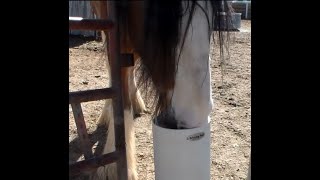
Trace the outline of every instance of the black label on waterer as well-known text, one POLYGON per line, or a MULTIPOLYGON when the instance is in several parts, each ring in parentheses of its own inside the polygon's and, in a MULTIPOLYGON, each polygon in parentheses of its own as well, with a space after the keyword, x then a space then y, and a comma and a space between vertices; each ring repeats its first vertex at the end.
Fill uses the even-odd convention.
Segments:
POLYGON ((203 132, 199 132, 201 133, 198 133, 191 135, 187 137, 187 140, 194 141, 196 141, 202 138, 203 136, 204 138, 205 133, 203 132))

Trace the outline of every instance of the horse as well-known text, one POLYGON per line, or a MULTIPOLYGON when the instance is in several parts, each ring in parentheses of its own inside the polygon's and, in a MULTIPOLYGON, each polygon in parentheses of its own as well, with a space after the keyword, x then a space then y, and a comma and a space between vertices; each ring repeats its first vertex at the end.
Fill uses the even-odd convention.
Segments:
MULTIPOLYGON (((161 157, 155 157, 156 179, 209 179, 208 171, 210 155, 210 144, 207 139, 210 134, 210 119, 209 115, 213 107, 213 103, 210 80, 209 53, 210 39, 215 24, 218 31, 218 40, 222 57, 227 38, 224 38, 222 24, 228 24, 224 31, 228 32, 228 27, 232 10, 230 4, 225 0, 195 1, 174 0, 168 1, 144 0, 146 1, 128 1, 118 10, 122 17, 119 23, 121 32, 121 53, 133 53, 135 67, 124 68, 121 72, 125 78, 126 84, 124 91, 124 110, 128 171, 128 179, 137 180, 134 137, 133 120, 133 114, 139 114, 147 111, 138 89, 147 90, 151 88, 154 95, 154 109, 152 113, 154 126, 155 156, 161 153, 161 157), (177 146, 164 142, 180 136, 178 132, 189 132, 193 132, 185 138, 191 142, 198 142, 206 139, 201 148, 177 146), (194 154, 199 153, 193 157, 182 158, 188 149, 195 150, 194 154), (182 169, 182 166, 203 165, 204 167, 182 169), (134 77, 137 68, 140 74, 138 82, 134 77), (173 156, 178 157, 180 153, 182 155, 176 164, 173 156), (220 11, 226 14, 225 18, 219 18, 220 11), (213 22, 217 19, 218 23, 213 22), (172 153, 163 153, 168 151, 172 153), (172 133, 171 137, 167 136, 172 133)), ((107 141, 103 153, 113 152, 115 148, 112 109, 111 100, 107 100, 99 119, 99 123, 108 126, 107 141)), ((100 168, 89 178, 94 179, 117 179, 116 167, 114 163, 100 168)), ((110 1, 90 1, 93 11, 100 19, 108 19, 108 10, 110 1)), ((108 32, 102 32, 102 40, 108 46, 108 32)))

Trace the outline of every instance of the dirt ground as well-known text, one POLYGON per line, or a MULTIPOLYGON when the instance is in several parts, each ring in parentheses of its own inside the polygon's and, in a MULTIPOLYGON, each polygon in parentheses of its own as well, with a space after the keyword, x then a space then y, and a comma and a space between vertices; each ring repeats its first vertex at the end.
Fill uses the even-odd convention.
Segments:
MULTIPOLYGON (((218 49, 213 49, 213 44, 211 44, 211 57, 213 61, 211 64, 214 107, 211 114, 211 135, 212 139, 211 144, 211 179, 216 180, 240 180, 246 178, 249 162, 251 142, 251 21, 242 20, 241 28, 240 32, 231 33, 230 58, 225 66, 224 73, 222 82, 221 69, 218 62, 218 49)), ((109 79, 105 64, 102 58, 102 43, 91 38, 69 37, 69 91, 76 91, 108 87, 109 79)), ((139 179, 150 180, 154 180, 153 150, 151 124, 150 114, 146 114, 135 119, 135 131, 138 168, 139 179)), ((97 149, 97 141, 103 141, 103 135, 106 131, 96 126, 98 118, 104 105, 104 100, 82 103, 82 108, 89 136, 94 150, 97 152, 102 150, 97 149)), ((81 153, 79 141, 71 107, 69 105, 69 163, 84 159, 81 153)), ((145 99, 147 106, 149 102, 145 99)))

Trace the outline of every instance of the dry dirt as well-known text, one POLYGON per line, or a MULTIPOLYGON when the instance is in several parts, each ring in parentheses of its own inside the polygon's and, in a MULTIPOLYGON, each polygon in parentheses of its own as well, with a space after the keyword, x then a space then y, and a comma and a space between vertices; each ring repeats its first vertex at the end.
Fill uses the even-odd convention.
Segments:
MULTIPOLYGON (((230 60, 228 60, 224 70, 223 80, 222 82, 221 70, 218 60, 218 49, 213 50, 213 44, 211 44, 211 56, 213 60, 211 63, 213 95, 214 101, 214 108, 211 114, 211 134, 212 138, 211 145, 211 179, 218 180, 237 180, 246 178, 250 154, 251 140, 251 34, 251 21, 242 20, 241 31, 237 32, 231 34, 230 60)), ((74 91, 101 88, 106 87, 109 80, 104 62, 102 59, 102 43, 91 38, 69 37, 69 91, 74 91)), ((153 151, 150 115, 146 114, 135 119, 136 136, 136 142, 138 169, 139 179, 150 180, 154 179, 153 151)), ((100 151, 97 147, 97 140, 103 141, 103 135, 105 130, 97 128, 97 120, 104 104, 104 101, 95 101, 93 102, 82 103, 82 108, 86 122, 87 129, 93 146, 93 150, 100 151)), ((79 141, 71 107, 69 105, 69 163, 83 159, 80 149, 79 141)))

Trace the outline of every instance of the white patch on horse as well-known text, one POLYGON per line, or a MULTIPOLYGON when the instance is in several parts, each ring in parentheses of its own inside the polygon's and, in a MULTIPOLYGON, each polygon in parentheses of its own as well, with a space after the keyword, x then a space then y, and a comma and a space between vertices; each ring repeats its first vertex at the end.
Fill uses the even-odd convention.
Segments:
MULTIPOLYGON (((174 111, 177 122, 178 128, 192 128, 199 127, 209 121, 208 117, 213 107, 213 102, 211 94, 209 59, 210 34, 208 34, 208 24, 203 11, 198 7, 196 7, 195 12, 186 36, 185 43, 183 48, 178 66, 179 66, 176 77, 175 85, 172 98, 172 107, 174 111)), ((182 31, 186 28, 188 16, 183 17, 182 31)), ((204 2, 199 2, 203 8, 204 7, 204 2)), ((209 17, 211 17, 211 12, 208 12, 209 17)), ((184 32, 180 34, 183 36, 184 32)))

